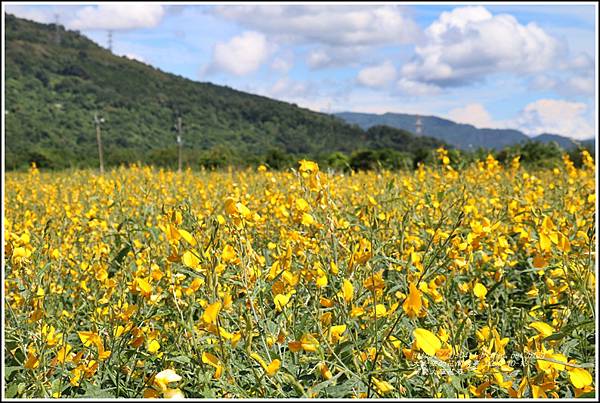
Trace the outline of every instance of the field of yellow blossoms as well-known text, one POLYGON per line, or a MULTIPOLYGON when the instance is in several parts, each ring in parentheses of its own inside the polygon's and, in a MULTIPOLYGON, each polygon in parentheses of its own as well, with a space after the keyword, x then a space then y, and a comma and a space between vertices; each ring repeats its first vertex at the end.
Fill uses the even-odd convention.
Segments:
POLYGON ((347 174, 323 172, 315 162, 301 160, 296 169, 277 173, 266 168, 176 173, 137 166, 115 169, 102 176, 92 171, 6 173, 5 177, 4 266, 4 377, 7 397, 324 397, 594 397, 596 388, 595 335, 595 169, 588 153, 580 170, 565 156, 560 168, 530 171, 520 167, 518 157, 505 167, 491 157, 458 171, 451 167, 445 150, 439 149, 439 163, 409 172, 366 172, 347 174))

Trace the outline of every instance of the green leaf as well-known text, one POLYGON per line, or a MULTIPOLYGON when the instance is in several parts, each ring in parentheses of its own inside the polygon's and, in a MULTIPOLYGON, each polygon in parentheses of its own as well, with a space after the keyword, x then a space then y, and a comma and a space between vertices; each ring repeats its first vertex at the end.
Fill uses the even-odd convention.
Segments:
POLYGON ((11 374, 15 371, 17 371, 23 368, 24 367, 18 366, 9 366, 4 368, 4 374, 5 380, 9 380, 11 374))
POLYGON ((119 251, 115 258, 114 257, 113 261, 116 265, 120 265, 122 262, 124 258, 132 249, 130 245, 127 245, 119 251))
POLYGON ((187 364, 191 363, 191 359, 187 356, 178 356, 176 357, 170 358, 170 361, 176 362, 182 364, 187 364))
POLYGON ((579 398, 595 398, 596 396, 595 391, 592 390, 592 391, 587 392, 579 396, 579 398))
POLYGON ((85 393, 78 397, 87 398, 113 398, 116 396, 111 392, 116 388, 111 388, 103 389, 96 385, 87 382, 84 386, 85 393))
POLYGON ((18 384, 14 383, 11 383, 6 390, 5 395, 8 398, 15 398, 17 395, 18 388, 18 384))

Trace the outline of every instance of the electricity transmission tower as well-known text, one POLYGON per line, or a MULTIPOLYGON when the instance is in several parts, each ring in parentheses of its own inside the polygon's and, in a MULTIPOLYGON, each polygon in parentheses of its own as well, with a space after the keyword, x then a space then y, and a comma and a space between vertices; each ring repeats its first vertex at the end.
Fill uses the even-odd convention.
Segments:
POLYGON ((108 30, 108 49, 112 54, 113 40, 113 32, 112 30, 108 30))
POLYGON ((94 117, 94 122, 96 129, 96 134, 98 149, 99 157, 100 169, 100 173, 104 175, 104 169, 103 152, 101 138, 101 130, 100 125, 104 122, 104 118, 98 118, 98 116, 97 112, 95 112, 94 117))
POLYGON ((57 13, 54 15, 55 19, 55 41, 57 45, 60 45, 60 28, 59 24, 60 20, 60 17, 58 13, 57 13))
POLYGON ((418 114, 416 120, 415 125, 415 134, 419 136, 422 135, 423 124, 421 118, 418 114))

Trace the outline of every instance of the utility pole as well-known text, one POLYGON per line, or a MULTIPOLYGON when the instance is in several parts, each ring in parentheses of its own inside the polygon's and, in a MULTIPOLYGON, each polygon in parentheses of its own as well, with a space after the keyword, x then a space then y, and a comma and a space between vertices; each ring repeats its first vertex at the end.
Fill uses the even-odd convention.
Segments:
POLYGON ((55 41, 57 45, 60 45, 60 37, 59 14, 57 13, 54 15, 55 19, 55 41))
POLYGON ((96 135, 98 148, 100 167, 100 173, 104 175, 104 171, 103 152, 101 138, 101 132, 100 125, 104 122, 104 118, 98 118, 97 112, 95 112, 94 117, 94 121, 96 129, 96 135))
POLYGON ((182 173, 182 120, 181 116, 177 116, 177 123, 176 127, 177 131, 178 157, 178 173, 182 173))

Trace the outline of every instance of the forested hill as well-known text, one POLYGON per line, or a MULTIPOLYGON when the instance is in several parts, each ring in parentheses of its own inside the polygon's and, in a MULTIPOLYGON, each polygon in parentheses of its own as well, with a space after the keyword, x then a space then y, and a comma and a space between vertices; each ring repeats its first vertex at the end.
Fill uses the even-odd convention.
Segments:
MULTIPOLYGON (((6 70, 6 142, 5 165, 7 170, 22 167, 33 161, 46 167, 97 166, 96 140, 93 119, 95 110, 105 120, 101 127, 106 163, 112 165, 137 161, 162 165, 174 164, 177 156, 174 127, 177 114, 182 115, 185 164, 196 165, 200 163, 245 163, 264 160, 269 155, 315 156, 340 151, 348 153, 366 147, 381 148, 364 130, 335 117, 301 108, 295 105, 207 83, 197 82, 164 72, 143 63, 113 54, 77 32, 60 29, 60 44, 56 40, 56 25, 40 24, 5 14, 6 70)), ((400 151, 443 144, 437 140, 419 138, 401 130, 396 130, 402 141, 386 141, 400 151)))

